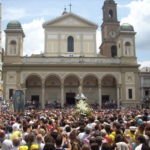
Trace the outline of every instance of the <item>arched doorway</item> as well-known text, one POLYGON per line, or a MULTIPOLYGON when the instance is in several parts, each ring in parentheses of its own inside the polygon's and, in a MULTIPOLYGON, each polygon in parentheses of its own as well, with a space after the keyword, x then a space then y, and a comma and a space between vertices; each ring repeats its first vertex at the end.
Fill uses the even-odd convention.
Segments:
POLYGON ((117 106, 117 84, 116 80, 113 76, 109 75, 105 75, 107 76, 103 77, 101 84, 102 86, 102 107, 104 108, 108 107, 106 108, 116 108, 117 106))
POLYGON ((84 94, 87 98, 87 102, 91 104, 98 104, 98 98, 99 100, 98 96, 99 98, 98 91, 98 80, 95 76, 91 75, 86 76, 83 80, 83 92, 84 94))
POLYGON ((37 75, 33 75, 29 76, 26 80, 26 99, 27 103, 34 105, 37 107, 39 107, 41 105, 42 93, 42 82, 41 78, 37 75))
POLYGON ((47 77, 45 81, 45 103, 46 105, 53 104, 60 104, 61 95, 61 91, 60 86, 61 88, 61 82, 59 78, 60 77, 58 77, 55 75, 51 75, 47 77))
POLYGON ((68 105, 72 105, 76 103, 75 96, 76 98, 76 96, 79 92, 78 88, 79 90, 79 81, 78 77, 74 75, 69 75, 71 76, 66 77, 64 81, 65 93, 64 91, 66 100, 65 104, 66 103, 68 105))

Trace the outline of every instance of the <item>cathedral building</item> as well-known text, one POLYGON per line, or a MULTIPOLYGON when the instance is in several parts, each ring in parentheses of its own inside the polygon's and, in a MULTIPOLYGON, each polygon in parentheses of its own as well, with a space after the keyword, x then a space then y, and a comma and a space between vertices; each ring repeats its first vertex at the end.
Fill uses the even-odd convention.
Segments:
POLYGON ((44 52, 43 54, 29 56, 23 56, 23 40, 26 37, 20 22, 16 21, 12 21, 8 23, 5 31, 6 41, 3 69, 4 91, 4 98, 9 99, 13 96, 13 91, 17 89, 21 89, 24 91, 26 102, 28 101, 40 104, 43 109, 47 103, 48 104, 57 101, 63 106, 65 104, 72 104, 76 103, 75 97, 79 94, 83 93, 87 98, 87 102, 91 104, 99 104, 101 106, 111 101, 117 104, 117 106, 132 106, 138 104, 140 99, 139 76, 138 64, 137 64, 135 44, 135 32, 133 26, 129 24, 120 24, 117 17, 117 5, 114 0, 105 0, 103 6, 103 22, 101 26, 102 34, 102 43, 100 46, 100 52, 97 54, 96 47, 96 33, 98 25, 74 13, 65 11, 58 17, 52 20, 45 22, 43 25, 45 37, 44 52))

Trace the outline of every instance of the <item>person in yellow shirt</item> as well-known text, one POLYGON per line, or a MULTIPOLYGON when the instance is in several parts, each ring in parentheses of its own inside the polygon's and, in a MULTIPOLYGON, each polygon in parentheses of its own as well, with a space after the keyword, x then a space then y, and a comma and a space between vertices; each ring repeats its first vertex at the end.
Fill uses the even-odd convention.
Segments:
POLYGON ((20 146, 19 149, 20 150, 40 150, 38 144, 34 144, 32 145, 31 145, 30 149, 27 147, 29 146, 20 146))
POLYGON ((20 145, 19 150, 28 150, 28 146, 21 146, 20 145))
POLYGON ((31 145, 31 146, 30 150, 39 150, 39 148, 38 144, 35 144, 31 145))

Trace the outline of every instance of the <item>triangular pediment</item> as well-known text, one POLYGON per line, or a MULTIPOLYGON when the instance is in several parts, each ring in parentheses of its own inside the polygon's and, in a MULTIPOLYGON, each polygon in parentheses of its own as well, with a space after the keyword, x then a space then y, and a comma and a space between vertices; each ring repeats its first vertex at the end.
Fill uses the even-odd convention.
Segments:
POLYGON ((73 26, 72 27, 78 26, 76 27, 93 27, 97 28, 98 27, 97 24, 96 24, 81 17, 72 13, 68 13, 66 14, 61 16, 55 19, 44 23, 43 26, 45 28, 54 26, 53 27, 57 26, 55 27, 61 27, 65 26, 63 27, 69 26, 67 27, 71 26, 69 27, 73 26))

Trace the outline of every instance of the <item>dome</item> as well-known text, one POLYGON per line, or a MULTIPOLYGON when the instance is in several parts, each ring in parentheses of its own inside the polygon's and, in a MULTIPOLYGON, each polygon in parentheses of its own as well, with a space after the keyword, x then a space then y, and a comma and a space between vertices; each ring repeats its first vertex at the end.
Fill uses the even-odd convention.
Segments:
POLYGON ((121 31, 134 31, 134 27, 131 25, 127 23, 125 23, 121 25, 120 28, 121 31))
POLYGON ((21 23, 18 21, 10 21, 7 25, 7 29, 22 29, 21 23))

